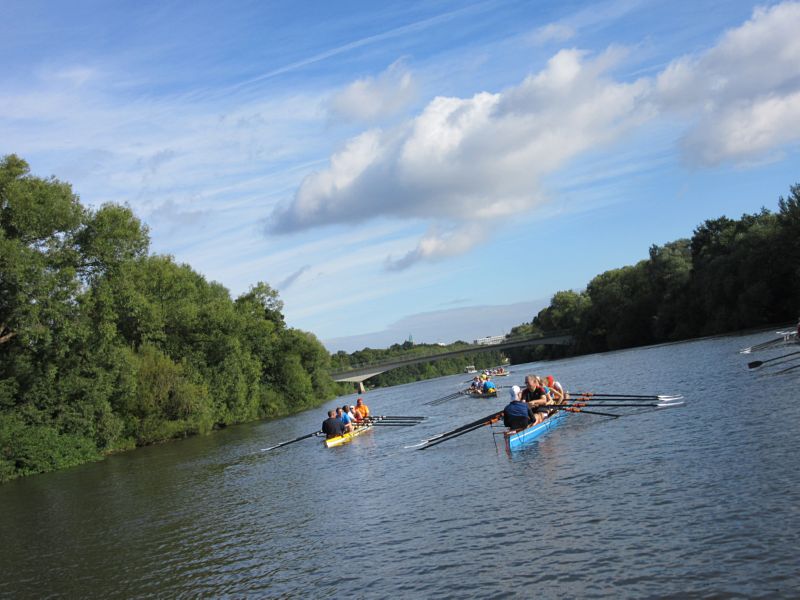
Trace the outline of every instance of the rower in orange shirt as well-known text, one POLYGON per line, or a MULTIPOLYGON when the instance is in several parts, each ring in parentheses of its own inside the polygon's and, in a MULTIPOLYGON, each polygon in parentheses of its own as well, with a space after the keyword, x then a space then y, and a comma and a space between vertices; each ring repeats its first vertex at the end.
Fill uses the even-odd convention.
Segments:
POLYGON ((368 406, 364 404, 362 398, 358 397, 355 409, 360 415, 362 420, 369 417, 370 413, 368 406))

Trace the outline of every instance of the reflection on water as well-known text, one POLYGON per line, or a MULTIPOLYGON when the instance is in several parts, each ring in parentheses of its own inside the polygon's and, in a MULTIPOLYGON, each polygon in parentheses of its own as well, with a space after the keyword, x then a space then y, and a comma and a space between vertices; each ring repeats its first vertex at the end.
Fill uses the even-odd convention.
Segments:
POLYGON ((525 450, 509 457, 487 427, 420 453, 403 447, 501 408, 504 400, 462 398, 434 407, 423 403, 459 388, 464 374, 368 393, 368 403, 375 414, 425 414, 431 418, 415 428, 379 427, 348 445, 326 451, 316 437, 266 454, 259 449, 318 429, 326 407, 284 420, 230 428, 209 436, 139 450, 66 471, 25 479, 0 487, 2 529, 0 595, 11 597, 251 596, 320 597, 406 597, 655 596, 794 596, 799 586, 796 535, 800 529, 798 447, 800 416, 796 390, 800 376, 770 377, 748 372, 737 348, 763 339, 763 335, 708 340, 600 355, 514 369, 508 383, 521 381, 524 372, 554 373, 569 389, 642 393, 683 393, 689 402, 685 408, 614 419, 576 414, 525 450))

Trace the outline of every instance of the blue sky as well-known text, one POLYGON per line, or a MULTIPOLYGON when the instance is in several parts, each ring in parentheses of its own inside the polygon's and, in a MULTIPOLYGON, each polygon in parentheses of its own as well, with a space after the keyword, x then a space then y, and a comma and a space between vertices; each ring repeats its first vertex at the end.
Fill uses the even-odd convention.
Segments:
POLYGON ((450 341, 500 333, 532 316, 559 289, 581 289, 595 274, 645 258, 650 245, 688 236, 701 220, 769 208, 800 179, 800 7, 797 3, 608 1, 604 2, 251 2, 7 2, 0 28, 0 152, 23 155, 36 173, 70 181, 85 204, 128 203, 151 228, 153 251, 170 254, 238 294, 261 279, 280 289, 288 324, 315 332, 331 349, 381 346, 413 336, 418 341, 450 341))

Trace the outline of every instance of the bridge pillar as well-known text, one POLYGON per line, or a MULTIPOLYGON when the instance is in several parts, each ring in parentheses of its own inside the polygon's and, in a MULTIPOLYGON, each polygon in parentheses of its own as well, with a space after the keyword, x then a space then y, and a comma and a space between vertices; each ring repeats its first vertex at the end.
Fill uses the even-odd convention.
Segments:
POLYGON ((364 394, 366 391, 363 381, 359 381, 357 384, 357 389, 359 394, 364 394))

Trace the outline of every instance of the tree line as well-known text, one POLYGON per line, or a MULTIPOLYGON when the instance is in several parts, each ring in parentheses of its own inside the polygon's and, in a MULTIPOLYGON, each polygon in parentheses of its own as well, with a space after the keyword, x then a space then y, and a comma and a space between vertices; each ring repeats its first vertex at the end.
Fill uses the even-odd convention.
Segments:
POLYGON ((329 377, 330 356, 313 334, 287 327, 278 293, 263 281, 233 300, 228 290, 168 256, 150 254, 148 229, 127 207, 109 203, 94 211, 83 206, 67 182, 30 175, 28 163, 13 154, 0 159, 0 481, 95 460, 107 453, 212 430, 226 425, 292 413, 322 404, 340 390, 329 377))
POLYGON ((607 271, 593 278, 583 291, 559 291, 552 298, 549 306, 540 311, 531 321, 515 327, 510 335, 540 333, 568 329, 574 332, 575 342, 572 347, 538 347, 507 350, 514 363, 625 348, 735 331, 746 328, 795 321, 800 313, 800 185, 793 185, 787 198, 779 198, 777 213, 766 209, 734 219, 723 217, 706 221, 695 229, 691 238, 650 247, 648 258, 633 265, 607 271))

